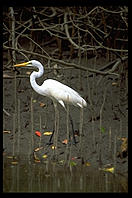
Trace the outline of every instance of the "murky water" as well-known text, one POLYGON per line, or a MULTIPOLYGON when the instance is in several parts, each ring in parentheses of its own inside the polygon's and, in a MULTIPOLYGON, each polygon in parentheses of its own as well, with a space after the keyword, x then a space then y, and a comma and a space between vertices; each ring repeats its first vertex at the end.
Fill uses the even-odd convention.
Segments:
MULTIPOLYGON (((42 135, 46 131, 53 131, 55 120, 54 108, 50 99, 44 98, 36 93, 31 91, 31 87, 28 79, 17 79, 17 81, 9 79, 4 79, 4 90, 3 99, 5 109, 8 110, 11 116, 4 115, 3 120, 3 127, 4 131, 3 136, 3 147, 6 153, 3 157, 3 191, 6 192, 128 192, 128 182, 126 177, 120 174, 114 174, 100 170, 98 167, 110 164, 122 174, 127 173, 128 168, 127 165, 128 158, 127 157, 120 159, 117 154, 120 153, 121 143, 121 138, 123 137, 128 138, 127 122, 127 105, 123 105, 122 111, 125 116, 120 113, 117 108, 120 100, 120 86, 112 86, 114 78, 110 80, 106 99, 105 107, 103 112, 102 129, 100 126, 101 121, 98 116, 102 103, 104 85, 108 82, 107 78, 100 82, 100 86, 95 87, 99 81, 98 75, 96 80, 91 77, 86 76, 86 72, 82 73, 83 79, 80 84, 78 71, 74 69, 63 72, 67 83, 63 83, 72 85, 81 94, 87 98, 91 92, 87 90, 93 90, 91 95, 94 105, 94 114, 92 107, 88 106, 83 113, 78 109, 70 105, 70 113, 73 119, 75 130, 81 133, 82 129, 82 114, 83 116, 83 133, 82 140, 80 134, 76 136, 77 145, 72 145, 69 150, 66 145, 62 143, 67 137, 67 128, 68 124, 66 122, 67 116, 62 107, 58 105, 59 117, 58 145, 58 149, 55 150, 59 157, 59 160, 65 160, 66 152, 70 157, 67 159, 77 158, 77 165, 68 167, 49 160, 52 158, 53 150, 49 147, 46 146, 49 140, 49 136, 42 135), (43 163, 33 161, 26 158, 38 147, 43 147, 43 149, 35 153, 37 158, 41 159, 44 154, 48 155, 48 160, 46 158, 43 163), (85 161, 91 164, 90 166, 80 165, 79 157, 83 155, 85 161), (13 159, 8 155, 9 151, 14 156, 19 155, 19 160, 13 159), (42 134, 41 139, 34 134, 38 129, 42 134), (39 106, 42 102, 46 103, 44 107, 39 106), (20 154, 28 154, 24 158, 20 154), (95 115, 97 116, 95 120, 95 115), (97 167, 96 169, 92 167, 97 167)), ((71 127, 69 124, 69 128, 71 132, 71 127)), ((126 89, 124 89, 124 96, 126 89)))
POLYGON ((116 175, 106 172, 100 171, 91 167, 81 166, 74 166, 69 167, 52 162, 46 161, 42 164, 43 163, 32 162, 26 158, 18 161, 4 157, 3 170, 3 191, 6 192, 127 192, 127 179, 122 176, 116 175))

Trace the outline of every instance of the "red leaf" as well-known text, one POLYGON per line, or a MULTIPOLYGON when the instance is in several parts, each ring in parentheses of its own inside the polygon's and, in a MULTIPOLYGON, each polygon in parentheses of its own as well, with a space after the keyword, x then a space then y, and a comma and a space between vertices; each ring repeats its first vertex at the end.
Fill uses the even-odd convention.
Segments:
POLYGON ((72 157, 72 160, 75 160, 75 157, 72 157))
POLYGON ((35 134, 40 137, 41 136, 41 132, 37 131, 36 130, 35 134))
POLYGON ((62 141, 63 144, 67 144, 68 142, 68 140, 66 139, 62 141))

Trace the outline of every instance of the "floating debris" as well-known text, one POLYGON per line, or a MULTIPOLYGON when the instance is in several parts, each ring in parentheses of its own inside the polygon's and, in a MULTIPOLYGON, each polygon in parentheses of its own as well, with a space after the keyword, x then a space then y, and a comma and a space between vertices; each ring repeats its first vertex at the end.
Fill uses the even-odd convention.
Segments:
POLYGON ((113 81, 112 86, 115 86, 119 84, 115 82, 114 82, 113 81))
POLYGON ((42 157, 43 159, 44 157, 44 159, 48 157, 45 153, 42 157))
POLYGON ((45 107, 47 105, 41 102, 39 103, 40 105, 40 107, 45 107))
POLYGON ((3 133, 7 133, 10 134, 12 132, 8 130, 4 130, 3 133))
POLYGON ((62 141, 63 144, 67 144, 68 142, 68 140, 66 139, 62 141))
POLYGON ((42 149, 43 149, 43 147, 39 147, 35 149, 34 152, 36 152, 42 149))
POLYGON ((12 161, 11 164, 13 165, 17 165, 19 163, 16 161, 12 161))
POLYGON ((92 165, 88 162, 86 162, 85 164, 86 166, 90 166, 92 165))
POLYGON ((51 136, 53 132, 47 131, 49 132, 44 132, 43 135, 49 136, 50 134, 51 136))
POLYGON ((56 146, 52 145, 51 148, 53 150, 57 149, 56 148, 56 146))
POLYGON ((41 132, 37 131, 36 130, 35 134, 40 137, 41 137, 41 132))
POLYGON ((108 172, 114 173, 114 169, 115 171, 114 167, 110 167, 112 168, 99 168, 99 170, 102 170, 108 172))

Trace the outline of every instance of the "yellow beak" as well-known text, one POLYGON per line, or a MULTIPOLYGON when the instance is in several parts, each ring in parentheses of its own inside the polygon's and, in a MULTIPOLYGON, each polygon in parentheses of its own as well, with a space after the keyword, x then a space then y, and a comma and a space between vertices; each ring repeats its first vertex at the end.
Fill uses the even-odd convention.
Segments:
POLYGON ((14 65, 14 67, 21 67, 26 66, 31 62, 25 62, 23 63, 14 65))

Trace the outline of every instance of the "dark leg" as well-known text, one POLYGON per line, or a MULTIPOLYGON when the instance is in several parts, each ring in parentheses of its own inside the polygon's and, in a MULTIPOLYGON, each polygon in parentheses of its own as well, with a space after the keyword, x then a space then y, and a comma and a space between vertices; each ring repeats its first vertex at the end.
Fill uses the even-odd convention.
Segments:
MULTIPOLYGON (((72 118, 70 114, 69 113, 70 122, 72 127, 72 131, 74 144, 78 143, 76 141, 76 139, 74 133, 74 128, 72 118)), ((53 132, 50 138, 48 143, 46 144, 50 145, 54 143, 51 142, 55 131, 54 129, 53 132)), ((64 109, 67 111, 65 107, 64 109)))
POLYGON ((75 145, 77 143, 75 137, 74 132, 74 128, 72 119, 70 113, 69 116, 72 128, 73 140, 75 145))
POLYGON ((50 137, 49 142, 46 144, 49 145, 53 144, 53 142, 51 142, 55 131, 56 129, 56 116, 57 104, 54 100, 53 102, 55 113, 55 126, 53 128, 53 132, 50 137))
POLYGON ((53 137, 54 133, 54 129, 53 132, 50 137, 49 142, 46 144, 50 145, 53 144, 51 141, 53 137))
MULTIPOLYGON (((72 127, 72 131, 74 144, 76 144, 77 143, 75 137, 74 132, 74 128, 72 119, 70 114, 69 113, 70 122, 72 127)), ((50 137, 48 145, 54 144, 51 142, 54 134, 54 129, 53 132, 51 136, 50 137)))

